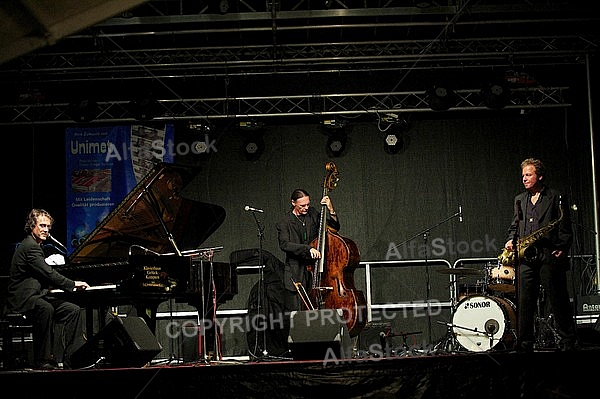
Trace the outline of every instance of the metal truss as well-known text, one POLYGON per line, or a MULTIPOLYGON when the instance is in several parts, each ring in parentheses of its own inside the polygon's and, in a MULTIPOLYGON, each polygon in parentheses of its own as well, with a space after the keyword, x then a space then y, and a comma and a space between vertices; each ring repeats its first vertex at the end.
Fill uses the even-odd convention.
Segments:
MULTIPOLYGON (((159 100, 156 115, 152 120, 165 121, 219 120, 237 118, 253 118, 284 117, 382 115, 404 113, 438 112, 430 109, 428 94, 422 90, 409 92, 365 93, 260 97, 216 98, 203 99, 159 100)), ((116 122, 133 122, 137 120, 132 110, 131 103, 126 101, 96 103, 94 116, 85 120, 79 120, 73 115, 72 104, 35 104, 0 107, 0 125, 43 124, 55 123, 70 124, 77 122, 97 123, 116 122)), ((511 89, 510 96, 504 109, 516 109, 525 112, 532 109, 549 108, 563 108, 572 105, 564 99, 569 87, 525 87, 511 89)), ((489 110, 480 89, 456 90, 456 103, 447 112, 458 111, 489 110)))
POLYGON ((456 87, 457 102, 446 112, 488 109, 480 93, 481 84, 491 72, 516 70, 546 73, 543 79, 512 87, 507 109, 567 107, 563 94, 568 88, 579 89, 567 73, 556 73, 556 68, 583 65, 599 50, 600 40, 595 28, 600 19, 592 13, 559 0, 552 0, 540 8, 527 0, 474 2, 451 0, 432 2, 431 8, 421 9, 404 0, 311 2, 305 1, 248 0, 229 2, 232 9, 222 14, 213 8, 219 2, 152 0, 128 14, 112 18, 40 51, 32 52, 0 66, 0 125, 90 122, 135 122, 137 113, 131 105, 132 97, 150 92, 157 105, 152 114, 154 120, 228 119, 242 117, 256 118, 325 115, 364 115, 381 113, 434 112, 428 104, 427 87, 439 76, 462 81, 456 87), (82 109, 75 104, 83 99, 94 104, 93 109, 82 109))
POLYGON ((446 67, 467 66, 472 63, 490 65, 517 63, 538 64, 562 58, 562 62, 578 63, 588 53, 598 46, 581 37, 518 37, 499 37, 483 39, 452 40, 444 42, 432 42, 424 40, 374 42, 361 42, 279 45, 275 47, 268 45, 258 45, 250 47, 207 47, 160 49, 122 50, 103 52, 42 53, 21 58, 19 64, 12 69, 0 71, 0 75, 21 74, 31 74, 47 80, 60 78, 62 82, 92 74, 95 79, 106 77, 115 78, 141 78, 168 72, 169 75, 192 76, 200 72, 204 74, 226 74, 305 69, 316 70, 330 68, 354 69, 364 67, 374 68, 378 65, 398 65, 406 67, 438 67, 441 62, 446 67))

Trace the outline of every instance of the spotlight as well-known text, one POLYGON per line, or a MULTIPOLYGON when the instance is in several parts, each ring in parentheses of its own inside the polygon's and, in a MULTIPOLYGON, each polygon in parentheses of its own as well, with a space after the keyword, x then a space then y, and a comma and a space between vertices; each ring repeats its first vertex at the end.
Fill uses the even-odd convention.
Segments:
MULTIPOLYGON (((208 147, 207 143, 208 141, 207 139, 203 141, 196 141, 193 143, 194 147, 194 152, 198 154, 204 154, 208 152, 208 147)), ((209 137, 207 136, 206 136, 207 138, 209 137)))
POLYGON ((344 152, 346 148, 347 140, 347 136, 345 132, 341 131, 339 132, 335 132, 329 135, 327 143, 327 153, 333 157, 337 157, 341 156, 344 152))
POLYGON ((212 132, 213 128, 208 120, 200 120, 192 122, 184 122, 180 125, 176 123, 175 128, 175 145, 173 149, 175 153, 175 162, 183 164, 194 165, 209 159, 210 156, 217 151, 216 135, 212 132))
POLYGON ((323 120, 322 123, 323 127, 327 128, 328 129, 343 129, 346 125, 346 121, 337 119, 330 119, 326 120, 323 120))
POLYGON ((258 122, 253 120, 247 120, 243 121, 239 121, 238 128, 241 130, 253 131, 260 130, 265 126, 262 122, 258 122))
POLYGON ((243 142, 243 147, 242 149, 244 158, 249 161, 255 161, 259 159, 265 148, 265 145, 263 137, 261 133, 253 133, 255 134, 250 134, 244 137, 243 142))
POLYGON ((84 100, 77 103, 73 103, 69 105, 68 113, 71 118, 76 122, 89 122, 93 120, 97 117, 99 112, 99 108, 97 103, 91 100, 84 100))
POLYGON ((135 119, 140 120, 149 120, 154 118, 159 115, 159 111, 160 103, 155 99, 144 98, 130 102, 130 106, 131 112, 135 119))
POLYGON ((212 128, 208 121, 199 121, 201 122, 189 123, 187 129, 190 136, 190 140, 193 140, 192 144, 193 148, 193 153, 200 155, 207 155, 211 150, 211 146, 213 152, 216 151, 213 146, 214 141, 211 137, 210 133, 212 128))
POLYGON ((487 85, 481 89, 481 93, 484 104, 489 108, 495 109, 499 109, 503 108, 508 104, 510 97, 510 90, 504 82, 494 82, 487 85))
POLYGON ((400 121, 394 123, 390 125, 386 132, 384 143, 384 152, 391 154, 396 154, 401 151, 404 147, 405 141, 405 132, 407 128, 406 121, 400 121))
POLYGON ((456 104, 456 96, 453 90, 447 87, 443 86, 434 85, 426 91, 428 104, 431 109, 435 111, 443 111, 447 110, 456 104))
POLYGON ((228 13, 230 7, 229 0, 220 0, 219 3, 219 11, 221 14, 225 14, 228 13))

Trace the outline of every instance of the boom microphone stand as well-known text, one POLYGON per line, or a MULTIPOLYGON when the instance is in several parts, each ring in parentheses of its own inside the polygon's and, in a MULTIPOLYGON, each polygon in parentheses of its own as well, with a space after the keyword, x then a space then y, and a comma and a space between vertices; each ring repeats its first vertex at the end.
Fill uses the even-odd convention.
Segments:
POLYGON ((452 215, 432 226, 418 233, 401 243, 396 246, 397 247, 404 245, 418 237, 423 237, 424 242, 426 250, 425 253, 426 286, 427 317, 428 327, 428 339, 431 343, 432 334, 430 300, 431 287, 428 260, 429 247, 427 245, 430 232, 434 229, 457 217, 461 223, 463 221, 462 214, 462 206, 458 204, 458 212, 452 215))
MULTIPOLYGON (((246 207, 247 210, 252 210, 252 214, 257 226, 257 235, 259 239, 258 254, 259 277, 259 281, 257 301, 257 315, 262 315, 265 317, 264 321, 267 322, 267 315, 264 309, 265 306, 263 302, 266 296, 266 291, 264 273, 263 247, 264 235, 264 227, 255 213, 262 213, 262 210, 258 210, 254 211, 254 208, 246 207)), ((263 326, 262 337, 262 343, 263 347, 262 356, 268 356, 267 343, 267 330, 266 326, 263 326)), ((255 337, 255 344, 254 348, 258 349, 258 331, 255 337)), ((255 352, 253 356, 257 357, 255 352)))

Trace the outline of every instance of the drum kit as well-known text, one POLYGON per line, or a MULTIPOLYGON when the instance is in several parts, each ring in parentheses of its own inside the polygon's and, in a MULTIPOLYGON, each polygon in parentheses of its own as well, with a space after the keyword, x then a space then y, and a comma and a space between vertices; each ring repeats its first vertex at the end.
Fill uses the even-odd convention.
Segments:
POLYGON ((454 343, 458 343, 462 348, 472 352, 488 351, 493 348, 506 350, 513 349, 516 344, 516 273, 513 267, 500 264, 492 264, 488 263, 482 269, 460 267, 438 270, 439 273, 448 274, 455 276, 450 283, 454 286, 456 295, 454 301, 452 323, 446 323, 449 337, 445 338, 444 345, 451 348, 455 347, 454 343), (466 278, 467 276, 482 277, 473 283, 459 284, 457 280, 466 278))

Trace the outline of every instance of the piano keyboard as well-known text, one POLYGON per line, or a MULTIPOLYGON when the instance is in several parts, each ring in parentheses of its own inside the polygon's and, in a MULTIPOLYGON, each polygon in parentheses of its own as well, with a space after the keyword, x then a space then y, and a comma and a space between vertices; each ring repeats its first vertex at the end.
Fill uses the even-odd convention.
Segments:
MULTIPOLYGON (((73 292, 84 291, 106 290, 115 290, 117 286, 115 285, 117 284, 105 284, 107 285, 91 286, 85 289, 86 290, 81 290, 73 289, 73 292)), ((64 290, 60 289, 53 289, 48 292, 53 293, 61 293, 65 292, 64 290)))

